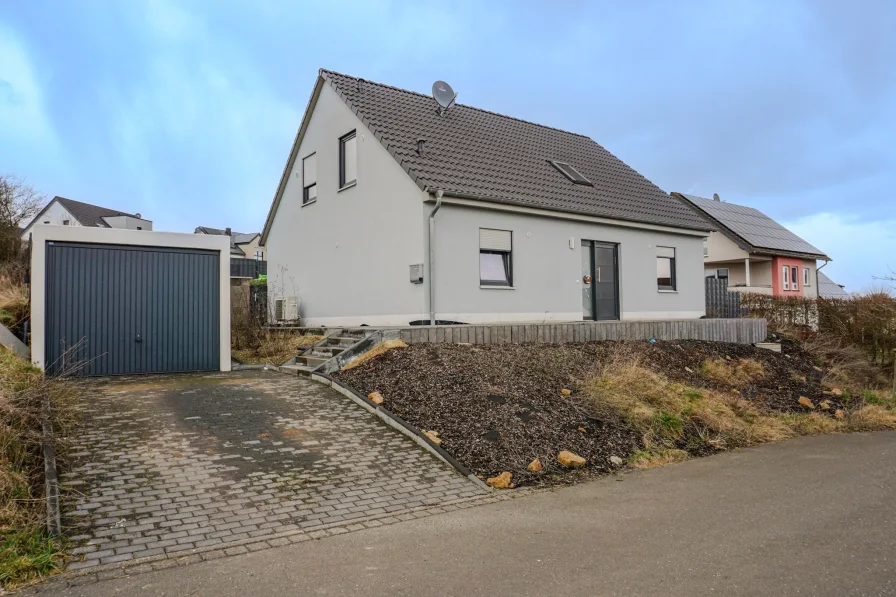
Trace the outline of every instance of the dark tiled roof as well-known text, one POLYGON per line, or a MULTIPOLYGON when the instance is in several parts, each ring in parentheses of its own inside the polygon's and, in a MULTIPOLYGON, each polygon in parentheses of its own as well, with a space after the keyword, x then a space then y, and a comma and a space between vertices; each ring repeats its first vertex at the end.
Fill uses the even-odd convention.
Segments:
POLYGON ((849 298, 850 294, 841 287, 832 280, 822 271, 817 272, 818 278, 818 295, 823 298, 849 298))
POLYGON ((763 252, 791 254, 813 258, 829 259, 823 252, 761 212, 753 208, 681 193, 673 193, 684 202, 690 205, 698 212, 708 217, 710 222, 720 225, 739 239, 748 245, 747 249, 751 252, 763 252))
MULTIPOLYGON (((235 256, 246 256, 245 252, 235 245, 248 243, 261 234, 257 232, 249 233, 241 233, 231 231, 231 254, 235 256)), ((227 235, 226 229, 222 229, 200 226, 194 229, 194 233, 212 235, 227 235)))
POLYGON ((323 70, 321 74, 389 151, 422 190, 442 190, 451 195, 558 211, 699 230, 713 229, 708 223, 588 137, 458 104, 451 107, 444 116, 438 115, 435 102, 430 96, 323 70), (574 184, 547 160, 567 161, 593 183, 594 187, 574 184), (417 153, 417 139, 425 139, 423 155, 417 153))
POLYGON ((101 219, 105 217, 123 216, 138 217, 134 214, 128 213, 81 202, 57 196, 53 199, 60 204, 83 226, 96 227, 110 227, 101 219))

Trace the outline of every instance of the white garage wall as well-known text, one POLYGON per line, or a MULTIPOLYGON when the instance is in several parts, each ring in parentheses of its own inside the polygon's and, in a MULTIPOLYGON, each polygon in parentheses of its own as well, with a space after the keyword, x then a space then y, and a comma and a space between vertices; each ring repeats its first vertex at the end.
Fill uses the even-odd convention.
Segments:
POLYGON ((231 360, 230 307, 230 237, 222 236, 171 233, 99 228, 43 225, 34 227, 32 231, 31 276, 31 359, 33 364, 43 370, 45 366, 46 256, 46 242, 51 241, 198 249, 219 251, 220 283, 219 295, 220 329, 220 371, 229 371, 231 360))

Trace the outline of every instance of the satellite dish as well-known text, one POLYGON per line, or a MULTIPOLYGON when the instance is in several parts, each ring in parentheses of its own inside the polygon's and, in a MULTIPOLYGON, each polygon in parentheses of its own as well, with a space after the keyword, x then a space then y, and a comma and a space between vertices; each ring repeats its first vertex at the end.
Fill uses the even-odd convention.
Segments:
POLYGON ((446 82, 439 80, 432 85, 432 94, 435 100, 440 105, 440 113, 442 113, 453 104, 457 96, 450 85, 446 82))

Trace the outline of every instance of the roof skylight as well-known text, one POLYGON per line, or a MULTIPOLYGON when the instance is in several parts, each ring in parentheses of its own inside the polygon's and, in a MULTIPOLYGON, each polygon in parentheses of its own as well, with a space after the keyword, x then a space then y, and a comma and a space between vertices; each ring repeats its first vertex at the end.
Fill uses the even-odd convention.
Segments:
POLYGON ((593 186, 592 182, 586 178, 571 165, 569 163, 551 160, 547 161, 552 165, 571 181, 580 185, 593 186))

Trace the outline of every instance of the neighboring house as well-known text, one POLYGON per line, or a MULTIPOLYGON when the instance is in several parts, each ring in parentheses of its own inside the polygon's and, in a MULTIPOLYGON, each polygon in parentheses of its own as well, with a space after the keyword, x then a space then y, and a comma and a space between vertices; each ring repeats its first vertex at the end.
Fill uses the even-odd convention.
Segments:
POLYGON ((42 210, 25 228, 20 237, 26 241, 34 226, 41 225, 60 225, 111 228, 152 231, 152 222, 141 217, 140 213, 132 214, 56 196, 42 210))
POLYGON ((231 278, 254 278, 267 273, 264 247, 259 246, 261 234, 257 232, 249 233, 232 232, 231 228, 220 229, 200 226, 194 229, 194 233, 199 234, 229 236, 231 245, 230 253, 231 257, 231 278))
POLYGON ((824 272, 819 271, 817 272, 818 284, 818 296, 822 298, 845 299, 850 298, 849 292, 845 291, 844 286, 839 285, 828 277, 824 272))
POLYGON ((302 317, 308 325, 403 325, 434 320, 466 322, 690 319, 705 315, 702 240, 712 228, 706 221, 587 137, 462 105, 451 106, 441 116, 435 101, 428 96, 321 69, 269 212, 260 242, 267 248, 271 282, 300 300, 302 317))
POLYGON ((704 267, 706 277, 727 278, 729 286, 733 290, 781 296, 817 297, 820 279, 817 272, 817 260, 832 260, 823 252, 756 209, 721 201, 717 195, 709 199, 681 193, 671 194, 702 216, 717 230, 709 235, 704 247, 704 267))
POLYGON ((259 246, 259 241, 262 235, 258 232, 246 233, 232 232, 231 228, 219 229, 199 226, 193 232, 198 234, 221 235, 226 235, 231 237, 231 256, 254 259, 261 261, 265 260, 265 254, 264 247, 259 246))

